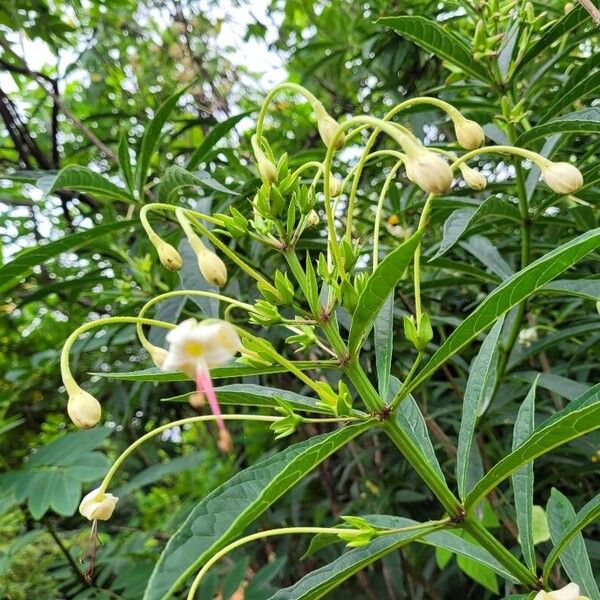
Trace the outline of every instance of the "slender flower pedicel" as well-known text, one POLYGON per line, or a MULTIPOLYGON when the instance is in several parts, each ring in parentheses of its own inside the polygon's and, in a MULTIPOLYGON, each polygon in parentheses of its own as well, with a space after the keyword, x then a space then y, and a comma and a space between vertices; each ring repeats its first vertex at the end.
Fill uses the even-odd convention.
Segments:
POLYGON ((241 341, 235 327, 226 321, 218 320, 206 320, 199 323, 194 319, 187 319, 167 334, 166 339, 169 344, 168 354, 161 368, 165 371, 180 371, 195 379, 198 393, 206 396, 219 428, 219 448, 225 452, 231 450, 231 439, 225 425, 212 383, 209 372, 210 368, 221 366, 229 362, 242 348, 241 341))

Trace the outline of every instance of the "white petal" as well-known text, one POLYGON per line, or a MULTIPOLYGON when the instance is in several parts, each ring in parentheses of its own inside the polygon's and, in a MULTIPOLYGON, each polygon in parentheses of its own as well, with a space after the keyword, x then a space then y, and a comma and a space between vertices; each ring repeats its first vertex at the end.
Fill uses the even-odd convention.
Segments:
POLYGON ((166 338, 167 342, 174 344, 180 343, 182 341, 197 327, 197 322, 193 317, 184 321, 177 325, 177 327, 167 333, 166 338))
POLYGON ((558 590, 551 592, 552 600, 577 600, 579 593, 579 587, 576 583, 571 583, 566 586, 558 590))

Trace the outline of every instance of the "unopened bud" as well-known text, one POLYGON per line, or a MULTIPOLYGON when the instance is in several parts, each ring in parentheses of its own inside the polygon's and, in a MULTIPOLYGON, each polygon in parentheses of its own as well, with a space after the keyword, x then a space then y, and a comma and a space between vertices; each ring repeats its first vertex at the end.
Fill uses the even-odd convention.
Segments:
POLYGON ((148 344, 146 348, 150 356, 156 367, 161 368, 168 355, 168 351, 155 345, 148 344))
POLYGON ((433 194, 442 194, 448 191, 452 184, 453 179, 452 172, 447 162, 438 155, 428 150, 420 148, 406 157, 405 163, 406 173, 408 178, 426 192, 433 194))
POLYGON ((69 416, 74 424, 80 428, 92 428, 99 422, 101 415, 101 406, 97 399, 80 387, 75 385, 72 389, 68 390, 69 394, 67 409, 69 416))
MULTIPOLYGON (((320 102, 314 105, 314 109, 317 121, 317 125, 320 136, 327 147, 331 146, 340 128, 340 126, 336 120, 328 114, 323 106, 320 102)), ((334 150, 338 150, 345 144, 345 136, 342 132, 337 138, 334 145, 334 150)))
POLYGON ((106 521, 112 516, 118 498, 112 494, 103 492, 98 488, 85 496, 80 503, 79 510, 80 514, 91 521, 99 520, 106 521))
POLYGON ((277 181, 278 179, 277 169, 273 162, 268 159, 266 155, 260 147, 256 136, 252 136, 251 143, 257 163, 257 167, 261 178, 265 183, 272 183, 277 181))
POLYGON ((307 216, 307 225, 311 227, 315 227, 319 224, 320 220, 320 219, 317 212, 313 209, 311 209, 307 216))
POLYGON ((225 429, 220 429, 218 437, 217 445, 220 451, 224 453, 228 453, 232 452, 233 448, 233 443, 230 433, 225 429))
POLYGON ((197 254, 199 268, 206 281, 215 286, 221 288, 227 283, 227 270, 223 261, 213 252, 205 248, 197 254))
POLYGON ((329 178, 329 191, 332 198, 339 196, 342 190, 342 186, 343 184, 341 180, 334 175, 330 173, 329 178))
POLYGON ((483 175, 478 171, 469 167, 466 164, 462 163, 459 167, 462 175, 465 181, 470 188, 477 191, 481 191, 485 189, 487 184, 487 181, 484 175, 483 175))
POLYGON ((189 395, 188 400, 190 406, 195 409, 200 409, 204 407, 206 403, 206 398, 204 393, 197 391, 189 395))
POLYGON ((532 344, 538 340, 538 336, 536 327, 531 327, 520 330, 518 335, 518 339, 519 343, 526 348, 530 347, 532 344))
POLYGON ((464 148, 468 150, 474 150, 482 146, 485 141, 485 135, 481 126, 475 121, 467 119, 460 114, 453 118, 455 133, 458 143, 464 148))
POLYGON ((581 188, 584 182, 581 172, 572 164, 565 162, 559 162, 545 161, 541 167, 542 176, 547 185, 555 192, 561 194, 572 194, 581 188))
POLYGON ((172 271, 178 271, 182 265, 182 258, 178 251, 170 244, 159 238, 158 239, 155 244, 156 249, 158 253, 161 264, 166 268, 172 271))

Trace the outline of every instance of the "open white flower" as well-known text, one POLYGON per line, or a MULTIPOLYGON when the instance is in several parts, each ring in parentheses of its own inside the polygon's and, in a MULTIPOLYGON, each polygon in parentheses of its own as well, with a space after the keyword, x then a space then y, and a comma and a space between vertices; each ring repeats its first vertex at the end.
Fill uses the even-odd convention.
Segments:
POLYGON ((161 368, 165 371, 181 371, 194 378, 198 370, 220 366, 228 362, 238 353, 242 346, 239 336, 234 326, 224 320, 206 320, 199 323, 192 318, 184 321, 166 335, 166 339, 169 344, 169 350, 161 368))
POLYGON ((519 343, 526 348, 530 347, 532 344, 538 340, 538 336, 536 327, 529 327, 521 330, 518 335, 518 339, 519 343))
POLYGON ((90 521, 100 520, 104 521, 110 519, 113 513, 118 498, 112 494, 100 491, 99 487, 86 495, 82 500, 79 507, 79 512, 90 521))
POLYGON ((558 590, 549 592, 541 591, 535 596, 534 600, 589 600, 587 597, 580 595, 580 590, 578 585, 574 583, 571 583, 566 586, 558 590))

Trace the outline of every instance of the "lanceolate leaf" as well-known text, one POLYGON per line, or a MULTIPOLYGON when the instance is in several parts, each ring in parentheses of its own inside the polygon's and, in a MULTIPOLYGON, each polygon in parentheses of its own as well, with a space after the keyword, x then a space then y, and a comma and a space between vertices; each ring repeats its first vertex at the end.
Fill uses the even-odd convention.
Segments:
MULTIPOLYGON (((331 414, 331 411, 316 405, 317 400, 291 391, 251 384, 233 384, 214 388, 220 403, 226 405, 249 406, 275 408, 282 406, 276 399, 281 399, 293 407, 294 411, 313 412, 323 414, 331 414)), ((173 402, 187 402, 191 392, 162 400, 173 402)))
POLYGON ((519 221, 519 210, 515 205, 498 197, 490 197, 483 202, 478 208, 465 208, 454 211, 446 220, 444 224, 443 237, 437 252, 430 260, 431 261, 441 256, 451 249, 467 230, 471 226, 488 216, 501 217, 516 221, 519 221))
POLYGON ((125 229, 136 223, 130 220, 109 223, 70 235, 61 238, 48 244, 36 246, 26 250, 17 255, 14 259, 0 268, 0 292, 4 292, 19 283, 20 279, 28 274, 32 268, 64 252, 72 251, 92 243, 103 236, 125 229))
POLYGON ((469 510, 505 479, 517 470, 536 458, 567 442, 580 436, 600 428, 600 384, 598 384, 566 407, 548 419, 521 445, 496 464, 472 490, 465 500, 465 510, 469 510))
MULTIPOLYGON (((164 372, 157 368, 153 368, 127 372, 112 372, 106 373, 100 372, 92 374, 108 378, 129 381, 147 381, 160 382, 183 381, 191 379, 182 373, 174 372, 164 372)), ((287 372, 286 368, 279 365, 265 366, 255 366, 243 363, 234 363, 228 366, 213 368, 210 372, 212 379, 230 378, 263 375, 287 372)), ((301 370, 307 370, 317 368, 328 368, 340 366, 332 363, 316 363, 312 361, 293 361, 294 366, 301 370)))
POLYGON ((423 233, 416 233, 384 258, 370 277, 358 300, 357 307, 353 316, 348 342, 350 355, 355 354, 368 334, 376 318, 388 297, 402 278, 407 267, 413 256, 423 233))
POLYGON ((562 537, 555 541, 555 545, 545 562, 544 567, 543 576, 546 581, 554 564, 561 554, 571 543, 578 544, 577 538, 582 530, 589 525, 600 519, 600 492, 582 508, 562 531, 562 537))
POLYGON ((540 121, 542 123, 553 117, 566 107, 576 101, 580 101, 587 96, 595 93, 600 87, 600 71, 594 71, 585 78, 574 81, 568 80, 565 84, 556 94, 556 99, 546 111, 540 121))
POLYGON ((470 48, 457 36, 443 28, 435 22, 420 16, 403 16, 399 17, 387 17, 379 19, 378 23, 390 27, 404 37, 412 41, 426 50, 431 52, 440 58, 460 67, 466 73, 479 80, 490 83, 492 79, 482 63, 474 60, 470 48))
POLYGON ((69 165, 63 169, 55 176, 46 176, 37 180, 37 185, 45 192, 49 194, 59 190, 69 189, 88 194, 101 200, 118 200, 129 203, 133 202, 133 198, 127 190, 116 185, 104 176, 86 167, 75 165, 69 165))
MULTIPOLYGON (((400 547, 413 541, 446 549, 461 556, 473 559, 489 567, 509 581, 514 582, 514 578, 483 548, 447 531, 437 531, 415 539, 415 531, 386 535, 376 539, 366 546, 348 551, 329 564, 306 575, 294 585, 280 590, 270 597, 269 600, 315 600, 322 597, 360 570, 400 547)), ((418 524, 418 522, 407 518, 384 515, 368 515, 363 517, 373 525, 379 528, 395 528, 410 527, 418 524)))
POLYGON ((186 167, 188 171, 192 171, 201 163, 203 159, 219 140, 225 136, 239 121, 250 114, 250 110, 231 117, 215 126, 205 138, 190 158, 186 167))
POLYGON ((141 144, 137 162, 136 177, 140 198, 143 198, 144 187, 146 182, 151 158, 158 145, 163 127, 184 91, 183 89, 170 97, 159 107, 154 116, 147 126, 144 133, 141 144))
POLYGON ((374 339, 375 359, 377 372, 378 388, 379 393, 382 398, 386 398, 388 394, 393 348, 394 295, 392 291, 385 301, 374 323, 374 339))
POLYGON ((567 114, 561 117, 540 125, 534 127, 520 136, 515 144, 524 147, 528 146, 534 141, 541 138, 546 138, 553 134, 590 133, 600 133, 600 107, 592 107, 567 114))
MULTIPOLYGON (((516 517, 522 551, 525 561, 530 568, 535 571, 536 567, 533 530, 533 502, 534 480, 533 463, 529 462, 514 473, 512 478, 516 517)), ((534 418, 535 414, 535 397, 537 382, 536 378, 518 412, 513 431, 513 441, 512 450, 518 449, 533 433, 535 426, 534 418)))
POLYGON ((573 279, 557 280, 545 285, 544 290, 581 297, 582 298, 591 300, 595 302, 600 300, 600 278, 592 279, 573 279))
POLYGON ((573 264, 600 246, 600 229, 594 229, 570 241, 532 263, 526 268, 507 279, 494 290, 452 333, 410 384, 409 391, 413 390, 424 381, 447 360, 489 326, 499 317, 564 271, 573 264))
POLYGON ((129 146, 126 133, 122 132, 118 147, 118 157, 119 165, 125 181, 131 194, 135 193, 135 182, 131 162, 129 150, 129 146))
MULTIPOLYGON (((580 533, 576 533, 569 544, 563 548, 559 556, 562 565, 570 581, 576 582, 580 587, 581 594, 592 599, 600 598, 600 593, 596 583, 583 537, 580 533)), ((553 543, 557 546, 565 535, 570 533, 572 525, 577 519, 574 508, 567 497, 553 487, 547 506, 547 512, 550 531, 553 543)))
POLYGON ((475 427, 487 394, 491 394, 491 383, 494 379, 497 361, 497 348, 503 324, 503 319, 499 319, 483 342, 478 354, 472 362, 464 396, 462 416, 459 434, 457 452, 457 463, 456 470, 459 494, 463 499, 468 491, 469 484, 467 476, 470 456, 475 434, 475 427))
POLYGON ((289 489, 325 459, 358 435, 372 427, 374 423, 365 423, 346 427, 329 433, 307 439, 263 460, 239 473, 210 494, 195 507, 177 533, 171 538, 161 556, 148 583, 144 597, 145 600, 165 600, 173 595, 200 566, 210 556, 242 533, 244 529, 289 489))
POLYGON ((167 203, 172 201, 174 196, 178 190, 188 187, 210 188, 220 192, 232 195, 237 195, 237 193, 224 186, 204 172, 200 171, 192 173, 175 164, 167 169, 158 188, 159 199, 163 202, 167 203))

